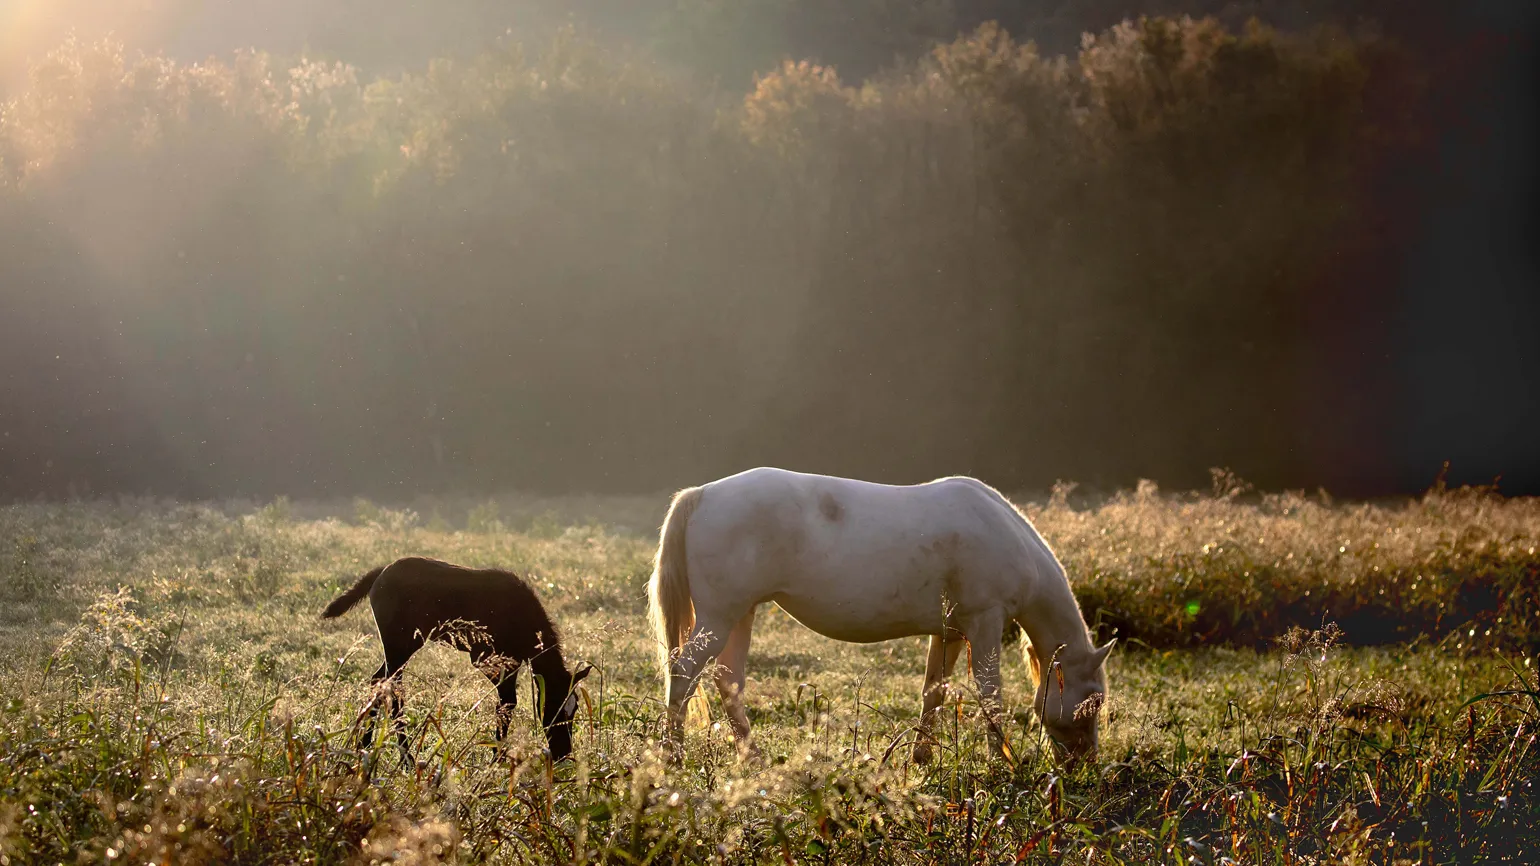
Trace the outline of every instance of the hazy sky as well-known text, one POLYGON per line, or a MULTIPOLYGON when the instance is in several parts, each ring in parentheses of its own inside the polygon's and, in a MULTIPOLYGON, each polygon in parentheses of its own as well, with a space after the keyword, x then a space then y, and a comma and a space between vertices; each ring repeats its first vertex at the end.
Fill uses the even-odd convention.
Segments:
POLYGON ((24 80, 28 64, 61 42, 72 29, 84 40, 113 34, 132 49, 162 51, 181 59, 197 59, 251 46, 275 53, 317 52, 382 72, 422 64, 432 57, 477 49, 505 31, 537 30, 560 22, 568 5, 557 0, 456 0, 451 4, 413 0, 0 0, 0 91, 11 92, 24 80))

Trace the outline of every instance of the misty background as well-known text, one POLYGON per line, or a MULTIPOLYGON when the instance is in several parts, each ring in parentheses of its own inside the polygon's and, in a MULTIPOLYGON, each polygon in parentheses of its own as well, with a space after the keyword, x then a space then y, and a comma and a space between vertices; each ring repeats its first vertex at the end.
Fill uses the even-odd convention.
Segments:
POLYGON ((1373 496, 1421 491, 1449 459, 1451 483, 1501 481, 1505 492, 1540 492, 1540 349, 1536 348, 1534 14, 1522 3, 1248 2, 1065 0, 707 0, 462 2, 0 0, 0 495, 399 496, 428 491, 654 492, 765 464, 903 483, 963 472, 1015 491, 1069 479, 1107 488, 1149 477, 1168 487, 1207 487, 1209 467, 1226 466, 1260 486, 1373 496))

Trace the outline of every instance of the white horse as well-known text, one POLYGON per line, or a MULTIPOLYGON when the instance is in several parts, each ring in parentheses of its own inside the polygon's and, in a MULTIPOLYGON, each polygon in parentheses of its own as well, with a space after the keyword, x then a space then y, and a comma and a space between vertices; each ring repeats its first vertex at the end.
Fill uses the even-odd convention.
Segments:
POLYGON ((895 486, 759 467, 675 494, 665 519, 649 588, 652 619, 662 643, 668 710, 667 744, 678 749, 687 704, 708 661, 718 659, 715 679, 740 748, 749 749, 750 724, 743 707, 745 669, 755 608, 772 601, 805 626, 837 640, 866 643, 919 635, 931 636, 914 761, 931 760, 932 726, 954 664, 966 641, 992 748, 1001 753, 1000 665, 1002 634, 1007 620, 1021 624, 1036 689, 1034 707, 1061 758, 1079 758, 1096 752, 1098 715, 1106 690, 1104 663, 1116 641, 1095 648, 1061 564, 1027 519, 992 487, 969 477, 952 477, 912 486, 895 486))

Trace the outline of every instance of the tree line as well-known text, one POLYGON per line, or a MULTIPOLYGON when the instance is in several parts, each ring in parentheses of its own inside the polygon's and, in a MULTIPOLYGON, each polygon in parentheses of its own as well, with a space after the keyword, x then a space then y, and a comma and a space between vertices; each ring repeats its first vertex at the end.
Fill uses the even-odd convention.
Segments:
POLYGON ((571 30, 538 47, 509 42, 469 59, 436 61, 417 73, 366 81, 352 66, 246 52, 196 64, 127 56, 119 44, 67 42, 34 69, 29 86, 0 113, 0 495, 147 492, 192 496, 394 492, 433 489, 655 490, 766 463, 904 482, 967 471, 1009 488, 1042 487, 1061 477, 1116 485, 1147 476, 1175 485, 1206 483, 1209 466, 1228 465, 1264 486, 1315 486, 1352 455, 1355 363, 1386 285, 1373 266, 1404 230, 1383 179, 1418 143, 1426 76, 1391 39, 1334 28, 1290 32, 1205 18, 1140 17, 1087 36, 1072 55, 1049 55, 990 23, 855 82, 816 62, 786 60, 758 74, 747 93, 599 47, 571 30))

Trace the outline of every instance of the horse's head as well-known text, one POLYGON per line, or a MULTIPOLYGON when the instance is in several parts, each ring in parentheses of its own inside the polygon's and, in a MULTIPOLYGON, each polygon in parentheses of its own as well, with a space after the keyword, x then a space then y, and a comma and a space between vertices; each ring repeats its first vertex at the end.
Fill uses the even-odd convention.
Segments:
POLYGON ((1027 652, 1036 688, 1033 705, 1053 745, 1056 759, 1071 763, 1087 758, 1094 759, 1098 744, 1098 720, 1107 690, 1105 662, 1115 643, 1115 639, 1102 646, 1075 654, 1066 649, 1043 656, 1029 642, 1027 652))
POLYGON ((574 673, 562 669, 534 678, 536 683, 536 704, 542 726, 545 732, 553 761, 562 761, 572 752, 571 724, 578 708, 577 684, 591 672, 592 667, 586 664, 574 673))

